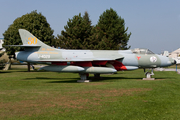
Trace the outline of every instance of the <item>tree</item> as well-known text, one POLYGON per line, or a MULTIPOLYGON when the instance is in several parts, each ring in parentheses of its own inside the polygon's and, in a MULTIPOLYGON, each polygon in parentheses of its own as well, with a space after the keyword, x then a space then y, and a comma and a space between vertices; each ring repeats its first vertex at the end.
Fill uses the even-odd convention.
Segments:
POLYGON ((64 27, 65 31, 63 30, 60 36, 59 34, 55 41, 58 45, 64 48, 73 49, 89 49, 110 50, 125 49, 129 49, 130 47, 131 46, 127 46, 127 44, 131 35, 131 33, 127 34, 128 28, 129 27, 125 28, 125 21, 119 16, 117 14, 111 7, 110 10, 106 10, 100 17, 98 23, 95 27, 91 25, 91 21, 89 20, 89 16, 87 12, 86 11, 83 17, 81 17, 81 14, 74 16, 73 19, 69 19, 66 26, 64 27))
POLYGON ((92 30, 91 22, 89 18, 89 16, 87 12, 85 12, 85 14, 82 18, 80 12, 79 15, 75 15, 72 19, 68 19, 70 20, 68 21, 66 26, 63 28, 66 29, 61 32, 61 35, 58 35, 56 39, 56 44, 60 45, 62 48, 75 49, 87 49, 88 44, 87 43, 87 39, 91 34, 91 28, 92 30))
POLYGON ((100 17, 97 25, 93 28, 92 32, 92 36, 90 38, 94 47, 94 48, 99 49, 104 49, 108 50, 117 49, 128 49, 131 48, 127 46, 127 43, 129 40, 131 33, 128 34, 127 32, 128 28, 125 29, 125 24, 124 19, 117 15, 116 11, 114 11, 111 7, 110 10, 106 10, 100 17))
MULTIPOLYGON (((32 33, 34 35, 38 38, 43 42, 49 45, 51 45, 51 42, 54 37, 53 34, 54 31, 51 29, 49 24, 46 19, 41 13, 37 13, 37 11, 33 11, 30 13, 28 13, 14 20, 13 24, 10 25, 8 29, 4 32, 3 37, 4 35, 4 45, 20 45, 22 44, 18 31, 18 29, 25 29, 32 33)), ((15 52, 21 50, 21 48, 19 47, 8 47, 6 48, 8 55, 13 55, 14 53, 15 52)))

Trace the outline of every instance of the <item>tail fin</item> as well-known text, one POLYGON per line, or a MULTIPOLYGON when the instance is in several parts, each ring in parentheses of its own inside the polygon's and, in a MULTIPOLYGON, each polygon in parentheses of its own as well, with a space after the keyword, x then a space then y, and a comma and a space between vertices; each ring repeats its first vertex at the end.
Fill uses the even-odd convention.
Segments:
POLYGON ((19 29, 19 33, 22 41, 23 43, 22 48, 23 46, 26 47, 40 47, 47 48, 51 48, 51 47, 47 45, 42 42, 28 31, 24 29, 19 29))

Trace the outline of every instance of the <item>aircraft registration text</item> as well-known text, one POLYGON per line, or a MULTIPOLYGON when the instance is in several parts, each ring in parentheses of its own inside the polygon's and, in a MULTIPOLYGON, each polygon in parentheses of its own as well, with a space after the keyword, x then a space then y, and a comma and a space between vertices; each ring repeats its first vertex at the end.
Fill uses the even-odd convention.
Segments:
POLYGON ((49 56, 51 55, 38 55, 38 58, 46 58, 46 59, 51 57, 49 56))

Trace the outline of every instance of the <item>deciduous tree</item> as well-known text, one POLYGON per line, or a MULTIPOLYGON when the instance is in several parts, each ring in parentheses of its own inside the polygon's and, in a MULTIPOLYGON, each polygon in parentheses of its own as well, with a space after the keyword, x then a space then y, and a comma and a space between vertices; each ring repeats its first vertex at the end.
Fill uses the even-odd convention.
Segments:
MULTIPOLYGON (((28 13, 14 20, 14 21, 4 33, 3 35, 4 37, 4 45, 20 45, 22 44, 18 31, 18 29, 25 29, 32 33, 34 35, 38 38, 45 43, 49 45, 51 45, 51 42, 54 37, 53 34, 54 31, 51 28, 45 17, 40 13, 37 13, 37 11, 33 11, 30 13, 28 13)), ((7 47, 6 49, 8 54, 11 55, 15 54, 13 53, 20 50, 22 48, 18 47, 7 47)))

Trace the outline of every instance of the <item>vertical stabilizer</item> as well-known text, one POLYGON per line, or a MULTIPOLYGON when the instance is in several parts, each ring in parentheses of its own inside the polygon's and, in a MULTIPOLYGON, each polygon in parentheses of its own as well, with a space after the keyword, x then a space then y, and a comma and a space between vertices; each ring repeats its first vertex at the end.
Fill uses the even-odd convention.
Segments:
POLYGON ((24 46, 29 46, 36 47, 37 46, 45 48, 51 48, 51 47, 47 45, 42 42, 28 31, 24 29, 19 29, 19 33, 24 46))

